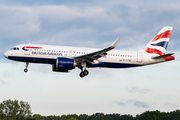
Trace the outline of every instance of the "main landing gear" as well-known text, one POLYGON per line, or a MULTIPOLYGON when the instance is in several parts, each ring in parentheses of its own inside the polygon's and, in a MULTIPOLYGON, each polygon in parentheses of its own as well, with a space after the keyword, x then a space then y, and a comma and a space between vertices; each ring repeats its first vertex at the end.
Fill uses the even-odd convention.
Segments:
POLYGON ((25 67, 24 72, 28 72, 28 68, 29 62, 26 62, 26 69, 25 67))
POLYGON ((89 73, 87 69, 86 71, 86 63, 82 63, 80 69, 81 69, 81 73, 79 74, 81 78, 82 78, 88 75, 89 73), (83 72, 83 67, 85 70, 83 72))
POLYGON ((83 71, 83 69, 80 74, 81 79, 82 78, 88 75, 90 73, 86 70, 83 71))

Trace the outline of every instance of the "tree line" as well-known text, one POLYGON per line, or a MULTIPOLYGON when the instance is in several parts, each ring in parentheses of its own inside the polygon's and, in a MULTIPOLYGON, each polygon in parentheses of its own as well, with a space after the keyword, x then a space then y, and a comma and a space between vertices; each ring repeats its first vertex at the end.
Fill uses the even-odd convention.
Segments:
POLYGON ((176 110, 171 112, 161 112, 157 110, 155 111, 147 111, 139 115, 133 116, 129 114, 127 115, 123 115, 116 113, 112 114, 96 113, 91 115, 83 114, 78 115, 74 114, 57 116, 53 115, 49 116, 43 116, 39 114, 36 114, 32 115, 31 107, 30 106, 27 102, 15 100, 5 100, 7 101, 3 101, 0 105, 0 120, 180 120, 180 110, 176 110))

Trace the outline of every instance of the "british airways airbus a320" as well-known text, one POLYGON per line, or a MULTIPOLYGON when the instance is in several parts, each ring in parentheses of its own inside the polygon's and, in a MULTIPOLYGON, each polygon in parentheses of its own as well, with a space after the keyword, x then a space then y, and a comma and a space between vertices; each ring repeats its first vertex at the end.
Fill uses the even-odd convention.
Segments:
POLYGON ((76 47, 60 46, 45 45, 33 44, 28 44, 18 45, 14 47, 10 50, 4 53, 4 56, 9 59, 22 62, 26 62, 26 67, 23 72, 27 72, 29 63, 38 63, 51 64, 52 66, 52 70, 56 72, 68 72, 68 71, 76 68, 77 66, 80 70, 81 68, 80 77, 82 77, 87 76, 89 73, 87 69, 88 68, 95 67, 118 68, 124 68, 141 66, 159 63, 174 60, 174 58, 173 53, 165 54, 166 50, 170 37, 173 27, 168 26, 164 26, 159 32, 143 49, 135 52, 133 51, 111 50, 115 48, 120 38, 120 37, 109 47, 102 49, 76 47))

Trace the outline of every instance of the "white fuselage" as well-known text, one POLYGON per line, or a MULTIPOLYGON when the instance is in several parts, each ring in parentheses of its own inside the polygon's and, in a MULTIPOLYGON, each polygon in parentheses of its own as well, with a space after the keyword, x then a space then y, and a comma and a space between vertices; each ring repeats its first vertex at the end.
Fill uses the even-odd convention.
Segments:
MULTIPOLYGON (((4 55, 6 58, 17 61, 35 63, 55 64, 56 64, 56 59, 59 57, 71 58, 72 59, 77 56, 79 56, 94 52, 100 50, 100 49, 93 48, 77 47, 57 46, 47 45, 43 45, 31 44, 29 45, 20 45, 13 47, 18 49, 13 49, 6 52, 4 55), (35 47, 29 48, 26 46, 37 46, 35 47)), ((155 54, 150 54, 143 51, 143 50, 135 52, 133 51, 132 51, 112 50, 108 52, 107 51, 107 55, 98 59, 93 61, 93 64, 86 66, 89 67, 103 67, 116 68, 120 68, 131 67, 140 66, 158 63, 160 62, 164 62, 164 59, 156 60, 155 60, 151 58, 159 55, 155 54)))

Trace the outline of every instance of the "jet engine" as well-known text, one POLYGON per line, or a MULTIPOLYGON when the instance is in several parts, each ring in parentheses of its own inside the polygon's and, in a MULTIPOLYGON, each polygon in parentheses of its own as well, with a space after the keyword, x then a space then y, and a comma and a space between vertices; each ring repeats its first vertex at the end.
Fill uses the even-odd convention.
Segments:
POLYGON ((68 72, 68 70, 71 70, 75 68, 74 60, 69 58, 64 58, 60 57, 56 59, 56 64, 53 64, 52 66, 52 70, 56 72, 68 72))

